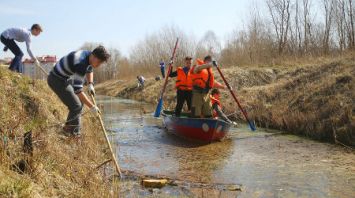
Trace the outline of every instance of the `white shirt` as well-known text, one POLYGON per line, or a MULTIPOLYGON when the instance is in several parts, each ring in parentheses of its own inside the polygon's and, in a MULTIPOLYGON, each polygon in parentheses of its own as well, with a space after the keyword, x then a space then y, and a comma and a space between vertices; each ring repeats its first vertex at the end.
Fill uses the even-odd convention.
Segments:
POLYGON ((29 55, 32 59, 35 59, 35 57, 32 52, 31 49, 31 38, 32 36, 31 31, 30 29, 22 28, 10 28, 6 30, 1 34, 1 35, 7 39, 13 39, 19 42, 26 42, 26 45, 27 51, 29 55))

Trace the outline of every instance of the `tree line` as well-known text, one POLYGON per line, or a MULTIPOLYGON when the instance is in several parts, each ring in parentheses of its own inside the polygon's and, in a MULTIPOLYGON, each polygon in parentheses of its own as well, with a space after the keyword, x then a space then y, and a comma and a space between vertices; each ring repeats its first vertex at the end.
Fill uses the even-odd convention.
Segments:
MULTIPOLYGON (((355 6, 353 0, 265 0, 264 4, 252 7, 247 20, 242 28, 236 28, 233 32, 229 33, 226 39, 222 40, 211 30, 207 31, 199 40, 193 35, 188 35, 177 26, 165 26, 158 31, 147 36, 132 47, 129 57, 125 57, 116 49, 110 49, 112 57, 105 67, 100 68, 95 77, 99 81, 120 77, 132 76, 141 74, 148 75, 159 75, 158 65, 160 60, 168 62, 171 55, 171 51, 178 36, 180 40, 179 47, 177 52, 176 65, 181 65, 183 58, 188 55, 201 58, 208 54, 212 55, 221 63, 228 66, 239 65, 249 65, 272 64, 279 59, 292 59, 308 57, 333 56, 339 55, 347 51, 355 50, 355 6)), ((97 44, 91 43, 86 43, 81 48, 86 49, 91 49, 97 44)))

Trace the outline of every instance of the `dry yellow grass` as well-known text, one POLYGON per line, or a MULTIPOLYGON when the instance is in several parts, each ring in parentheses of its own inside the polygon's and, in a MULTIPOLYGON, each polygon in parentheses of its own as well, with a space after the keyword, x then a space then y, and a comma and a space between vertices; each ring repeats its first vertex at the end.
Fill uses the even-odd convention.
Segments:
POLYGON ((55 196, 64 197, 105 197, 109 196, 113 189, 110 181, 102 175, 102 173, 95 168, 101 163, 110 158, 105 142, 99 127, 99 122, 89 114, 84 115, 82 135, 81 139, 77 139, 67 138, 59 134, 61 130, 60 122, 63 122, 67 111, 65 107, 48 87, 44 81, 34 81, 24 76, 10 72, 4 68, 0 68, 0 100, 1 104, 0 109, 1 113, 0 118, 0 197, 51 197, 55 196), (23 133, 32 130, 34 147, 33 156, 23 153, 23 133), (22 160, 28 161, 28 166, 23 174, 19 173, 13 169, 13 165, 22 160))

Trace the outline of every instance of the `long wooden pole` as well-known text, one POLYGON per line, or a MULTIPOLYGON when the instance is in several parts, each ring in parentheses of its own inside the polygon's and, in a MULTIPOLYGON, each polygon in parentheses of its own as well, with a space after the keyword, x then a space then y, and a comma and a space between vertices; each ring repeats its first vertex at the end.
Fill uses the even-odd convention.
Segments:
POLYGON ((233 98, 237 104, 237 105, 241 111, 249 125, 251 130, 254 131, 256 130, 256 128, 255 126, 248 117, 247 113, 243 107, 241 105, 235 94, 231 88, 231 87, 225 78, 219 67, 216 63, 217 62, 213 62, 213 64, 217 69, 217 70, 219 73, 225 84, 229 90, 233 98))
MULTIPOLYGON (((110 150, 111 155, 112 159, 113 163, 114 161, 115 168, 117 172, 118 173, 120 178, 122 177, 122 173, 120 169, 119 165, 117 161, 114 153, 110 142, 107 135, 106 129, 105 129, 103 121, 100 114, 98 113, 97 117, 99 118, 100 124, 104 135, 107 143, 110 150)), ((95 106, 96 106, 96 101, 93 95, 91 93, 90 95, 92 100, 95 106)))
POLYGON ((40 65, 38 65, 38 66, 43 73, 48 76, 50 74, 40 65))
POLYGON ((160 97, 154 114, 154 117, 159 117, 162 109, 163 103, 163 98, 164 94, 168 81, 169 76, 171 72, 173 66, 173 62, 175 57, 175 55, 179 40, 179 38, 177 38, 175 45, 173 49, 172 55, 170 59, 169 65, 168 72, 165 78, 165 81, 163 85, 162 89, 160 93, 160 97))

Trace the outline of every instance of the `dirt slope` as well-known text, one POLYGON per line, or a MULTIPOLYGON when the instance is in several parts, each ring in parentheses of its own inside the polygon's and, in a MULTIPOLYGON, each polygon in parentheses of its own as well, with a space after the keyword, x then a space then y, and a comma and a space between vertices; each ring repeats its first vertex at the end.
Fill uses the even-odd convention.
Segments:
POLYGON ((96 170, 96 166, 105 161, 109 156, 106 149, 104 140, 98 127, 98 122, 87 114, 84 117, 83 137, 79 140, 65 137, 58 133, 61 129, 60 122, 64 121, 67 111, 59 100, 48 87, 45 81, 34 81, 21 75, 10 72, 5 68, 0 67, 0 139, 0 197, 66 197, 81 196, 85 197, 90 196, 101 197, 108 194, 110 185, 104 179, 100 172, 96 170), (33 155, 23 153, 23 134, 28 131, 32 131, 33 141, 33 155), (24 173, 18 170, 15 165, 21 166, 25 165, 24 173))

